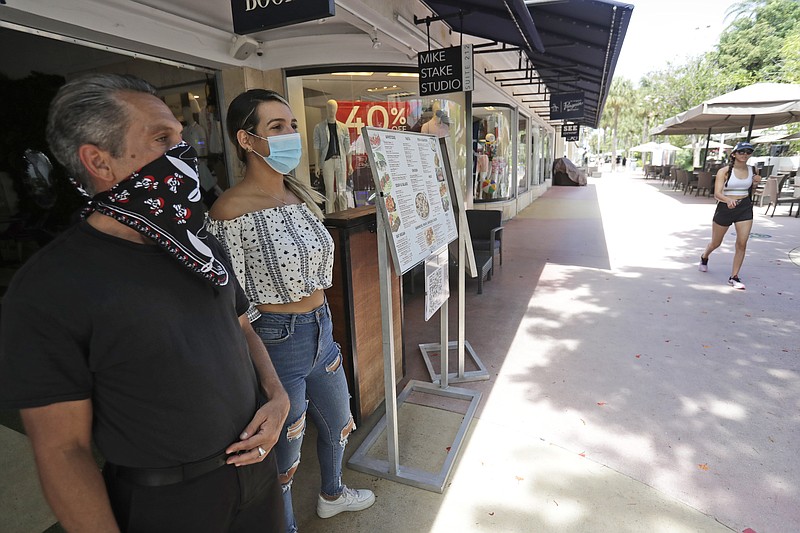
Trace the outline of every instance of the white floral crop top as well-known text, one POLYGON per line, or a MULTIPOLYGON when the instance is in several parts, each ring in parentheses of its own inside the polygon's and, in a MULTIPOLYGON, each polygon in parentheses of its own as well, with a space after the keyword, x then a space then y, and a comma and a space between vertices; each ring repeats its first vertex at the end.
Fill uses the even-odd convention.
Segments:
POLYGON ((255 305, 266 304, 281 304, 299 301, 316 290, 329 288, 332 283, 334 242, 324 225, 303 203, 276 207, 244 214, 232 220, 215 220, 208 216, 207 229, 223 244, 238 279, 251 303, 255 305))

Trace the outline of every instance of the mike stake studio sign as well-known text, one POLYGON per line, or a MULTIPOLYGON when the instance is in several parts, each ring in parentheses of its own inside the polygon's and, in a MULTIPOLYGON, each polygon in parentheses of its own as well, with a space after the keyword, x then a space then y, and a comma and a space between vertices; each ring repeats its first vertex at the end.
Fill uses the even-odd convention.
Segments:
POLYGON ((474 83, 473 62, 473 53, 472 44, 419 52, 418 57, 420 97, 452 92, 472 91, 474 83))
POLYGON ((334 16, 335 12, 334 0, 231 0, 231 5, 234 33, 244 35, 260 31, 334 16))

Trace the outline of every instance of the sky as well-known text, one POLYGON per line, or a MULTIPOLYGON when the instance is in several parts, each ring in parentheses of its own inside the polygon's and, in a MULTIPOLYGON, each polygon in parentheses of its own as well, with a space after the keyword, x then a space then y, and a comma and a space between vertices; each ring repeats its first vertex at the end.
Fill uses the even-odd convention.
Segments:
POLYGON ((732 19, 725 20, 725 13, 729 7, 738 2, 731 0, 621 0, 635 6, 632 15, 615 70, 614 77, 625 77, 637 84, 641 77, 652 71, 659 70, 671 62, 675 64, 683 64, 685 59, 712 50, 725 26, 730 23, 732 19))

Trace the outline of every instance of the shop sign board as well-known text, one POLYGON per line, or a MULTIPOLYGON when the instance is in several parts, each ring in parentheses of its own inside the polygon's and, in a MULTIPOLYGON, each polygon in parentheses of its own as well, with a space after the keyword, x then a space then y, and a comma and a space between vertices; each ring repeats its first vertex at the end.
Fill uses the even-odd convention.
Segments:
POLYGON ((432 255, 437 254, 458 236, 447 176, 439 139, 434 135, 364 127, 362 131, 362 138, 367 139, 366 146, 374 182, 379 195, 376 201, 376 207, 385 224, 388 242, 397 275, 403 274, 432 255))
POLYGON ((473 55, 472 44, 418 52, 418 59, 420 96, 429 96, 443 93, 472 91, 474 86, 473 55))
POLYGON ((563 124, 561 130, 561 137, 568 141, 578 141, 580 137, 580 125, 576 124, 563 124))
POLYGON ((550 120, 565 120, 583 118, 584 112, 584 92, 571 92, 569 93, 555 93, 550 95, 550 120))
POLYGON ((231 0, 231 5, 234 33, 244 35, 261 31, 334 16, 335 12, 335 0, 231 0))

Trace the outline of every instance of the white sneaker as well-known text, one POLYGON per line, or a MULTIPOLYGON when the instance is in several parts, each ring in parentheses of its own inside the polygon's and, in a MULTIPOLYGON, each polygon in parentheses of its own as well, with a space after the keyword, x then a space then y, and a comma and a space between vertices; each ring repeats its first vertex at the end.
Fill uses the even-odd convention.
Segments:
POLYGON ((733 276, 729 278, 728 283, 730 285, 735 289, 741 290, 745 290, 745 284, 740 280, 738 276, 733 276))
POLYGON ((344 486, 343 491, 339 498, 333 501, 328 500, 318 495, 317 514, 320 518, 329 518, 346 511, 360 511, 369 508, 375 501, 375 495, 371 490, 365 489, 351 489, 344 486))

